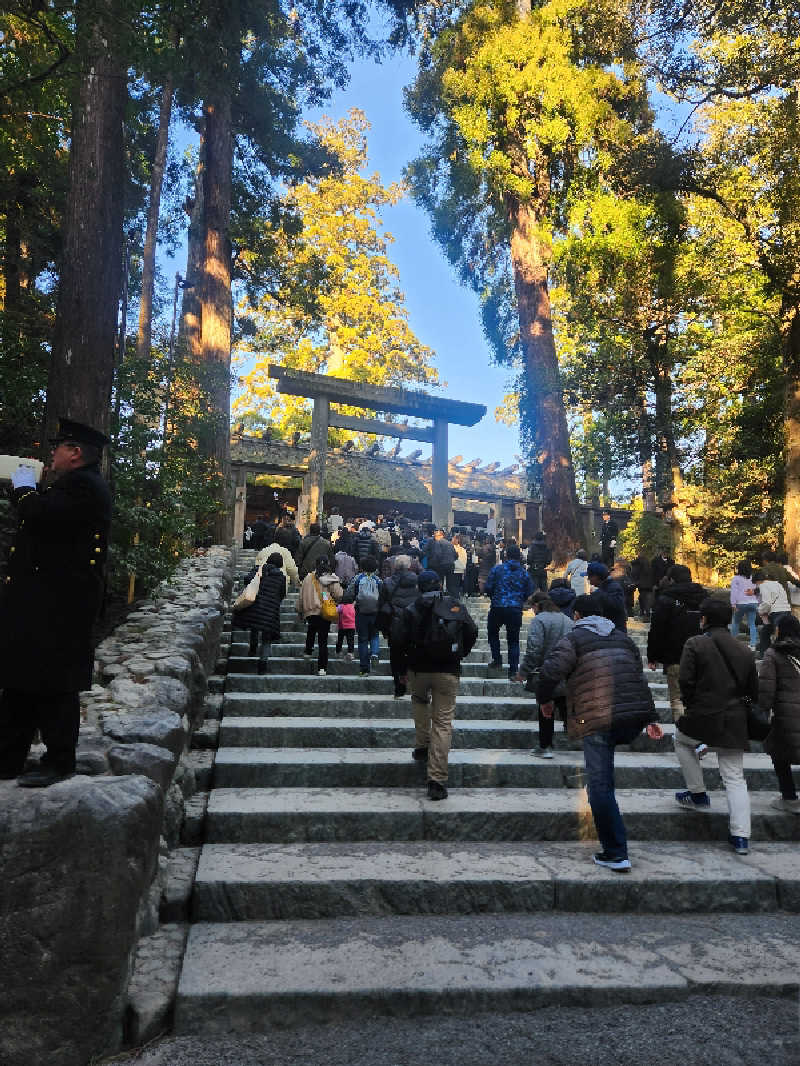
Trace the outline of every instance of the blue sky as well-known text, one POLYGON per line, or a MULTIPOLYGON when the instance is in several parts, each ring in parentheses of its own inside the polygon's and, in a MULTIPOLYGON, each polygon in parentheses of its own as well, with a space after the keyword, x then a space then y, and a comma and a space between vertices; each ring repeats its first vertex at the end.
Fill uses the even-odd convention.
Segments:
MULTIPOLYGON (((440 378, 447 383, 441 394, 457 399, 484 404, 488 413, 475 428, 450 426, 449 455, 510 465, 515 462, 520 447, 516 428, 495 423, 494 411, 508 390, 509 370, 491 364, 489 347, 482 333, 478 296, 461 285, 430 232, 428 215, 409 198, 383 213, 383 222, 395 240, 389 253, 398 268, 412 327, 420 341, 434 349, 440 378)), ((354 107, 363 110, 370 122, 368 172, 378 171, 384 183, 401 180, 403 168, 416 154, 422 142, 418 131, 403 109, 402 89, 414 79, 415 61, 398 53, 379 65, 363 60, 354 66, 349 87, 336 93, 324 109, 308 117, 317 118, 322 112, 338 120, 354 107)), ((403 455, 421 445, 410 442, 403 447, 403 455)))

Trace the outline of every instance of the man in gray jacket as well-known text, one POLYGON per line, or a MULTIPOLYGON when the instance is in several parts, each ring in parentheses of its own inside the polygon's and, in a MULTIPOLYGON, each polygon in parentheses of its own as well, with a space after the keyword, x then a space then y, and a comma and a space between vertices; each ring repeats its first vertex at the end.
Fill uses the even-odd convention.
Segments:
POLYGON ((608 619, 596 614, 593 597, 579 595, 574 604, 575 629, 560 640, 541 667, 538 693, 542 715, 553 716, 553 694, 560 682, 566 681, 567 729, 569 737, 583 741, 588 798, 602 851, 594 855, 594 863, 617 872, 627 872, 632 868, 628 856, 626 831, 614 792, 614 754, 616 744, 631 742, 645 726, 651 739, 659 739, 664 734, 658 723, 653 699, 643 674, 641 653, 631 639, 608 619))
MULTIPOLYGON (((545 592, 537 591, 532 599, 535 616, 529 626, 526 650, 519 672, 513 680, 526 682, 526 689, 537 692, 540 668, 561 638, 573 629, 573 621, 565 615, 545 592)), ((538 705, 539 745, 532 753, 539 758, 550 759, 554 757, 552 748, 554 729, 554 715, 544 716, 538 705)), ((566 708, 563 684, 554 693, 554 701, 558 708, 559 715, 563 720, 566 708)))

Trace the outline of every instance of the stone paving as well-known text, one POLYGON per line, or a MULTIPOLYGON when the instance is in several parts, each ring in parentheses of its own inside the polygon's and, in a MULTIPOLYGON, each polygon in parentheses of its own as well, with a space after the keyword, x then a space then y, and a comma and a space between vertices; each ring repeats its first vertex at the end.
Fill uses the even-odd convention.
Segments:
MULTIPOLYGON (((371 677, 358 678, 358 665, 333 656, 325 678, 302 655, 303 626, 296 620, 293 594, 282 607, 283 635, 267 677, 257 677, 244 632, 230 631, 212 687, 220 701, 195 738, 196 779, 213 787, 197 801, 196 838, 183 843, 202 845, 191 900, 192 921, 175 1007, 175 1034, 216 1038, 228 1032, 259 1033, 276 1026, 365 1017, 539 1009, 552 1005, 643 1004, 721 993, 782 996, 800 988, 800 818, 770 808, 776 786, 769 759, 760 752, 747 756, 745 765, 753 806, 752 852, 744 859, 728 849, 726 805, 713 755, 706 760, 713 807, 707 815, 677 808, 672 793, 682 785, 668 724, 662 742, 641 739, 617 753, 617 789, 631 840, 632 873, 621 876, 593 866, 594 830, 583 785, 580 747, 557 731, 555 759, 546 763, 530 755, 537 740, 534 702, 517 684, 487 674, 486 601, 469 601, 482 633, 462 675, 450 768, 450 798, 435 804, 425 798, 424 770, 409 758, 413 740, 410 699, 393 700, 386 650, 371 677)), ((663 675, 647 672, 662 720, 669 717, 663 675)), ((184 892, 196 852, 188 849, 183 861, 184 892)), ((630 635, 643 647, 645 628, 633 622, 630 635)))

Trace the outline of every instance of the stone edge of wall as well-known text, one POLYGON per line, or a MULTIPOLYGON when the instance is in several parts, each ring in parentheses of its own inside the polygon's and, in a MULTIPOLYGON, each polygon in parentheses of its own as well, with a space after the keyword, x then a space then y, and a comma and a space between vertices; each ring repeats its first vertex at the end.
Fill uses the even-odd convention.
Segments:
POLYGON ((213 756, 211 751, 192 752, 192 739, 208 718, 219 717, 214 696, 208 697, 208 682, 217 661, 226 608, 234 580, 235 550, 217 545, 183 561, 172 576, 159 586, 151 598, 138 606, 95 650, 95 684, 81 695, 82 726, 77 755, 77 772, 92 775, 143 775, 160 786, 165 804, 160 839, 152 841, 154 878, 140 901, 136 932, 137 943, 130 957, 128 988, 122 990, 124 1044, 131 1047, 153 1038, 168 1025, 187 932, 188 900, 199 855, 199 845, 207 791, 213 756))

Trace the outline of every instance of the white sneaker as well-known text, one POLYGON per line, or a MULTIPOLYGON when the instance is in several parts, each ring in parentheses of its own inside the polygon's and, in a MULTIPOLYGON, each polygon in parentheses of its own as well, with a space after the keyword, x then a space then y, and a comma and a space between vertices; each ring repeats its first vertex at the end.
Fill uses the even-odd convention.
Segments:
POLYGON ((304 660, 311 660, 313 657, 313 653, 303 652, 302 656, 304 660))
POLYGON ((536 757, 544 759, 554 759, 554 754, 551 748, 537 748, 532 750, 532 754, 536 757))
POLYGON ((327 672, 323 669, 319 669, 318 672, 318 676, 327 676, 327 672))
POLYGON ((770 804, 771 807, 782 811, 800 815, 800 799, 792 800, 786 800, 780 797, 772 800, 770 804))

